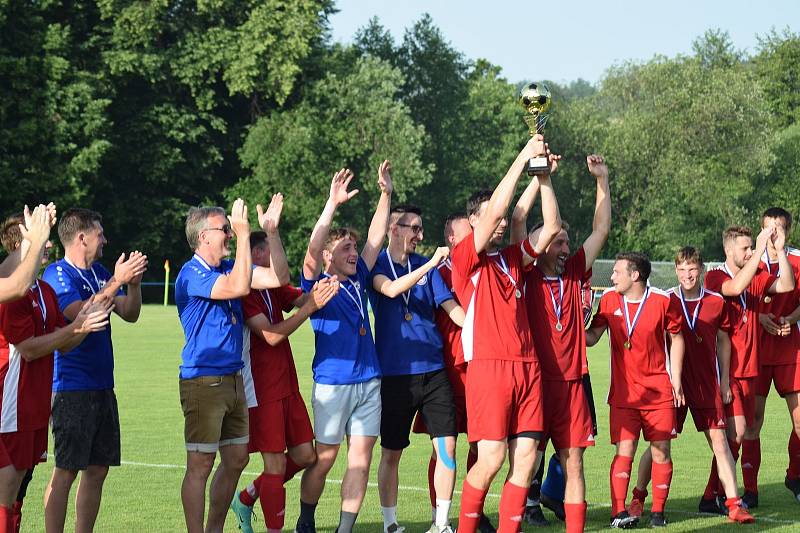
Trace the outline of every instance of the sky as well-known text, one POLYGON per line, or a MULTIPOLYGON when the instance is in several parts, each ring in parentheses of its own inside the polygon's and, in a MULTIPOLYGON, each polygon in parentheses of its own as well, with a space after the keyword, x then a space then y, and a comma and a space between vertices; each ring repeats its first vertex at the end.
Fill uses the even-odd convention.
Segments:
POLYGON ((383 26, 391 32, 397 42, 401 41, 405 30, 427 12, 453 46, 469 59, 484 58, 501 67, 505 76, 512 82, 545 79, 563 83, 582 78, 592 83, 598 82, 608 67, 629 60, 647 61, 655 55, 673 56, 691 53, 692 41, 708 29, 718 28, 728 32, 736 48, 753 53, 757 47, 757 35, 763 35, 774 27, 780 31, 788 26, 794 32, 800 32, 800 0, 672 0, 668 1, 642 0, 562 0, 558 2, 542 2, 499 0, 393 0, 336 0, 336 6, 341 11, 330 18, 334 41, 346 43, 351 41, 357 29, 364 26, 372 16, 377 16, 383 26))

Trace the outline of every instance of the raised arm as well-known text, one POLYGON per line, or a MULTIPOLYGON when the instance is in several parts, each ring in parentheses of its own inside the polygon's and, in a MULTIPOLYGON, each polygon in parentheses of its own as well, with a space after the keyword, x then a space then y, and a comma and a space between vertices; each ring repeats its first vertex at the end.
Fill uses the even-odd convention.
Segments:
POLYGON ((602 156, 593 154, 587 157, 587 164, 589 172, 596 179, 596 195, 595 210, 593 220, 592 232, 583 243, 586 260, 586 272, 590 269, 606 242, 610 231, 611 215, 611 207, 608 169, 602 156))
POLYGON ((24 297, 35 279, 41 263, 42 252, 49 238, 51 226, 50 215, 46 206, 38 205, 31 214, 29 224, 19 224, 23 239, 22 245, 26 246, 24 240, 30 244, 30 250, 8 277, 0 278, 0 303, 10 302, 24 297))
POLYGON ((537 134, 530 138, 494 191, 488 203, 486 212, 482 214, 478 224, 474 228, 473 236, 476 252, 480 254, 485 249, 498 225, 507 214, 508 208, 515 192, 517 182, 529 159, 545 154, 544 140, 542 136, 537 134))
POLYGON ((342 169, 333 175, 329 197, 321 214, 312 231, 303 266, 303 274, 306 279, 315 279, 321 271, 323 263, 322 254, 326 240, 329 234, 331 224, 337 208, 358 193, 358 189, 348 191, 347 189, 354 176, 350 169, 342 169))
POLYGON ((253 272, 251 288, 258 289, 276 288, 288 284, 290 279, 289 269, 287 260, 278 229, 283 206, 283 196, 280 192, 273 196, 266 213, 260 204, 256 204, 259 224, 266 234, 270 252, 270 267, 256 266, 253 272))
POLYGON ((237 239, 235 260, 231 272, 227 275, 219 276, 211 290, 211 299, 218 300, 227 300, 246 296, 250 291, 252 276, 252 259, 249 241, 250 235, 250 226, 247 213, 247 207, 242 199, 238 198, 234 203, 231 209, 231 214, 228 218, 237 239))
MULTIPOLYGON (((548 154, 551 166, 551 170, 549 174, 538 176, 540 186, 542 214, 543 218, 543 226, 539 232, 534 232, 528 237, 530 243, 533 247, 535 255, 543 253, 561 230, 562 224, 557 201, 550 177, 550 176, 557 168, 557 162, 560 157, 552 154, 548 154)), ((523 265, 528 265, 535 259, 527 253, 523 255, 523 265)))
POLYGON ((429 261, 408 273, 395 280, 393 280, 382 274, 378 274, 373 277, 373 288, 377 291, 390 298, 394 298, 410 289, 424 276, 431 270, 437 267, 440 262, 449 255, 449 247, 439 247, 429 261))
POLYGON ((521 243, 527 236, 527 219, 531 208, 539 192, 539 183, 538 178, 534 175, 520 197, 512 213, 510 237, 512 244, 521 243))
POLYGON ((756 247, 751 257, 732 279, 725 280, 721 287, 721 292, 724 296, 733 297, 737 297, 745 291, 751 282, 757 272, 761 258, 767 247, 767 240, 772 236, 775 231, 775 227, 766 227, 760 232, 756 239, 756 247))
POLYGON ((776 226, 774 234, 772 238, 777 251, 779 264, 779 277, 768 289, 768 293, 783 293, 793 291, 795 287, 794 271, 785 253, 785 229, 781 226, 776 226))
POLYGON ((391 163, 386 159, 380 166, 378 172, 378 184, 381 191, 380 197, 369 228, 367 239, 361 253, 361 256, 370 271, 373 268, 383 244, 387 234, 391 204, 391 198, 393 190, 393 184, 391 174, 391 163))

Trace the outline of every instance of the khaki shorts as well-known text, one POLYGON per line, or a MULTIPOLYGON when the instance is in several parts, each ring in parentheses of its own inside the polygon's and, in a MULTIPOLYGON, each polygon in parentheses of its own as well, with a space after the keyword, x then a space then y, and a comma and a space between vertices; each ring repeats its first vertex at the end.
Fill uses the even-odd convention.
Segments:
POLYGON ((242 376, 238 373, 224 376, 206 376, 180 380, 180 398, 185 420, 185 441, 187 450, 206 453, 216 453, 220 447, 232 444, 247 444, 249 440, 249 431, 248 412, 242 376))

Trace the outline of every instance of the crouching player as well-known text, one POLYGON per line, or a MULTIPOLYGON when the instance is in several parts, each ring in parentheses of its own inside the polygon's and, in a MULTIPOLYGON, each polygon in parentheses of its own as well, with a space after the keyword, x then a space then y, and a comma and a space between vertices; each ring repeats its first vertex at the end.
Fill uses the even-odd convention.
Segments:
MULTIPOLYGON (((725 494, 724 505, 719 505, 712 494, 705 494, 700 503, 699 511, 718 513, 723 509, 731 522, 752 523, 754 519, 747 510, 743 508, 737 490, 735 462, 726 438, 726 418, 723 404, 728 404, 732 401, 729 379, 731 341, 729 336, 730 324, 729 309, 722 295, 702 287, 701 280, 705 268, 699 251, 692 247, 684 247, 677 252, 675 263, 679 286, 669 291, 673 304, 679 304, 683 314, 682 333, 686 342, 682 379, 686 404, 678 408, 677 432, 681 432, 689 410, 698 431, 704 432, 715 458, 720 480, 725 494)), ((640 464, 638 481, 629 509, 631 515, 641 515, 649 481, 651 457, 649 451, 643 455, 640 464)))

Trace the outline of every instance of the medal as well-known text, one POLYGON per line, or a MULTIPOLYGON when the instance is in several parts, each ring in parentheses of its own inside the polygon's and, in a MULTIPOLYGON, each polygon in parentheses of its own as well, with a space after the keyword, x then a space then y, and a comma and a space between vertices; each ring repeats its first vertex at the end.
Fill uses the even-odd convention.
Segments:
POLYGON ((747 316, 745 315, 743 315, 742 320, 743 323, 746 323, 747 321, 747 316))
POLYGON ((237 320, 235 316, 233 315, 232 314, 231 321, 233 325, 235 325, 237 324, 237 320))
POLYGON ((631 349, 631 341, 635 327, 636 327, 642 311, 645 306, 649 293, 650 287, 648 286, 645 290, 642 300, 631 322, 628 310, 628 302, 625 296, 622 297, 622 305, 627 331, 627 339, 624 344, 625 348, 631 349))
POLYGON ((556 322, 556 330, 560 332, 563 328, 561 321, 563 306, 563 300, 564 286, 562 277, 558 275, 559 289, 559 299, 557 304, 551 283, 549 282, 554 278, 544 278, 547 284, 551 296, 551 300, 557 321, 556 322))
POLYGON ((764 303, 769 304, 772 300, 771 296, 768 295, 764 297, 764 303))
POLYGON ((500 264, 498 265, 503 272, 507 277, 515 289, 515 295, 517 299, 522 298, 522 291, 518 288, 517 283, 511 275, 508 267, 501 253, 498 252, 496 255, 498 256, 500 264))
POLYGON ((413 317, 413 316, 410 312, 406 312, 404 316, 405 320, 407 321, 411 321, 413 317))
POLYGON ((359 330, 359 334, 362 336, 365 336, 367 332, 365 327, 361 326, 359 330))
POLYGON ((692 316, 689 315, 685 297, 682 288, 678 286, 676 291, 679 297, 686 324, 690 331, 695 335, 697 343, 702 343, 702 337, 696 332, 697 322, 705 291, 703 287, 700 288, 700 295, 692 316))
MULTIPOLYGON (((355 303, 360 315, 361 321, 361 326, 358 333, 362 336, 366 336, 366 329, 363 325, 365 318, 363 303, 361 296, 357 291, 356 296, 358 297, 354 297, 347 285, 341 283, 340 287, 344 289, 348 297, 355 303)), ((354 284, 351 280, 350 285, 354 284)))
MULTIPOLYGON (((411 288, 401 294, 405 304, 405 310, 404 319, 407 321, 411 321, 413 317, 409 309, 409 304, 411 293, 411 288)), ((390 267, 393 276, 396 281, 399 277, 395 269, 394 262, 391 257, 387 249, 383 251, 385 251, 390 267)), ((407 273, 411 273, 410 256, 407 259, 407 273)))
MULTIPOLYGON (((739 296, 739 300, 742 307, 742 322, 745 323, 747 322, 747 309, 746 296, 747 292, 746 290, 741 294, 739 296)), ((731 279, 733 279, 733 275, 730 271, 727 264, 723 262, 722 268, 725 273, 729 275, 731 279)))
POLYGON ((700 335, 696 335, 696 342, 699 343, 697 344, 702 343, 703 340, 701 336, 700 335))
POLYGON ((561 332, 563 330, 563 326, 562 326, 561 322, 557 322, 555 328, 557 331, 561 332))

